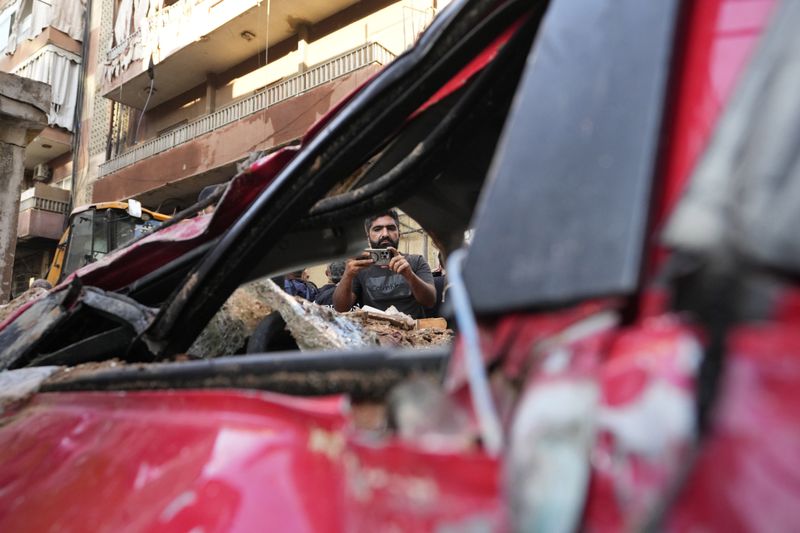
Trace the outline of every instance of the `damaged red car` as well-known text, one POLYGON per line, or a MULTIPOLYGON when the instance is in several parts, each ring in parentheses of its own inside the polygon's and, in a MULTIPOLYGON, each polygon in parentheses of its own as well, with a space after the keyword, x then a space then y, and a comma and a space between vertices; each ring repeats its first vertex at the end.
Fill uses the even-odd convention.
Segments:
POLYGON ((453 1, 412 47, 325 116, 296 146, 284 147, 258 160, 232 179, 212 215, 175 217, 156 231, 74 274, 0 324, 0 531, 615 531, 631 529, 733 531, 790 530, 800 520, 796 416, 800 401, 800 242, 794 232, 800 200, 797 169, 800 4, 778 0, 518 1, 453 1), (416 220, 448 256, 450 322, 456 331, 454 345, 424 351, 385 347, 238 354, 190 361, 184 355, 237 286, 299 267, 354 255, 364 248, 363 217, 395 205, 416 220))

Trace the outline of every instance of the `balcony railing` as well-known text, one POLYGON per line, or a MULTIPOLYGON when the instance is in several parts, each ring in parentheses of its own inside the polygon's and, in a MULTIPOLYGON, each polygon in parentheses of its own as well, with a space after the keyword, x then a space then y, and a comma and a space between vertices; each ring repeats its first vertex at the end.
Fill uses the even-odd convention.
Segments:
POLYGON ((395 55, 378 43, 371 42, 315 66, 306 71, 290 77, 263 89, 248 97, 221 108, 215 112, 196 119, 167 133, 138 145, 129 151, 105 162, 100 165, 99 175, 104 176, 227 125, 324 84, 372 64, 385 65, 393 59, 395 55))
POLYGON ((35 209, 45 211, 62 214, 66 214, 69 206, 69 193, 60 189, 54 187, 42 185, 37 185, 22 192, 20 198, 20 212, 31 209, 35 209), (52 198, 54 196, 61 196, 61 199, 52 198))
POLYGON ((17 230, 17 238, 21 241, 27 241, 31 239, 39 239, 58 240, 62 233, 68 208, 70 195, 69 191, 37 182, 34 186, 22 192, 20 196, 20 206, 17 230))

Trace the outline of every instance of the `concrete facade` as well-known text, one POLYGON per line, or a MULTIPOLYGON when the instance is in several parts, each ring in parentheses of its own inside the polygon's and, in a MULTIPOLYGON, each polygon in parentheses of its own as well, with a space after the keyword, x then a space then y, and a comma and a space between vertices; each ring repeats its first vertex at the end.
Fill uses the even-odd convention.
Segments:
POLYGON ((24 162, 25 148, 37 133, 47 126, 47 111, 50 105, 51 93, 48 85, 9 74, 0 72, 0 178, 4 194, 0 195, 0 303, 5 303, 11 293, 11 284, 16 247, 20 196, 24 177, 24 162))
POLYGON ((88 90, 104 95, 111 109, 98 122, 97 101, 88 127, 94 137, 99 124, 105 125, 106 151, 104 158, 97 154, 99 146, 88 147, 82 138, 78 189, 74 195, 85 203, 134 197, 150 208, 170 212, 189 206, 204 186, 229 180, 235 173, 236 164, 253 153, 298 140, 305 130, 350 92, 413 42, 420 31, 431 21, 438 8, 435 0, 334 0, 316 5, 280 0, 270 2, 221 0, 211 2, 179 0, 161 11, 151 9, 132 15, 133 27, 130 33, 114 34, 119 21, 108 22, 110 0, 94 0, 87 80, 92 82, 88 90), (183 140, 197 122, 225 108, 239 114, 234 121, 206 133, 183 140), (277 103, 246 113, 234 108, 261 92, 275 90, 286 84, 289 95, 277 103), (343 67, 326 65, 360 49, 372 46, 381 51, 381 57, 344 68, 343 73, 331 76, 328 70, 343 67), (307 88, 295 88, 292 80, 302 73, 330 77, 307 88), (151 29, 157 20, 159 28, 146 34, 137 31, 137 24, 148 24, 151 29), (177 136, 182 140, 173 144, 168 137, 177 136), (155 150, 143 149, 156 142, 155 150), (96 33, 108 37, 95 40, 96 33))
MULTIPOLYGON (((0 68, 16 68, 46 46, 57 46, 70 54, 84 55, 80 113, 74 134, 51 126, 38 135, 35 155, 29 149, 27 159, 39 161, 61 148, 59 154, 46 160, 49 176, 42 183, 71 191, 70 205, 136 198, 149 208, 171 213, 192 204, 203 186, 226 181, 236 173, 236 165, 251 154, 298 140, 305 131, 343 98, 410 45, 446 2, 431 0, 332 0, 315 4, 288 0, 179 0, 171 2, 134 2, 129 23, 119 20, 118 0, 92 0, 86 19, 86 45, 56 28, 46 28, 28 40, 17 44, 16 53, 0 57, 0 68), (167 138, 183 136, 195 123, 231 110, 236 117, 214 128, 151 152, 144 149, 167 138), (251 98, 270 91, 286 91, 279 99, 261 108, 242 111, 251 98), (360 49, 380 55, 364 61, 360 49)), ((41 201, 20 216, 19 227, 24 232, 15 276, 21 289, 29 278, 44 276, 56 243, 57 213, 41 209, 41 201)), ((23 189, 34 187, 33 168, 27 169, 23 189)), ((16 2, 0 2, 0 11, 16 2)), ((72 0, 49 0, 54 4, 72 0)))
MULTIPOLYGON (((229 179, 235 172, 235 163, 255 151, 265 150, 297 139, 338 101, 356 88, 379 69, 376 67, 368 67, 262 111, 251 115, 219 129, 99 179, 93 187, 92 202, 110 201, 134 197, 150 198, 151 205, 169 198, 169 190, 179 187, 180 183, 215 169, 226 168, 231 173, 218 179, 229 179), (153 193, 154 184, 163 189, 166 196, 155 197, 153 193)), ((185 190, 192 190, 190 183, 185 190)))
POLYGON ((84 3, 71 0, 51 0, 30 3, 19 0, 0 1, 0 19, 10 22, 10 36, 0 40, 0 71, 49 84, 51 88, 51 97, 48 105, 46 126, 26 144, 23 157, 24 172, 20 190, 1 192, 20 203, 17 227, 17 244, 13 257, 14 267, 11 290, 13 297, 26 290, 31 279, 45 277, 54 251, 64 226, 71 199, 73 158, 74 128, 77 111, 77 94, 82 84, 81 76, 84 3))

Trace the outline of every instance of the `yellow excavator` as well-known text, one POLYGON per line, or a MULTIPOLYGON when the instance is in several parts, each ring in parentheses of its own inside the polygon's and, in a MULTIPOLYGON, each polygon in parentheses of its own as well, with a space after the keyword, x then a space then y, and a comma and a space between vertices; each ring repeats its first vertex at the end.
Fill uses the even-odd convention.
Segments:
POLYGON ((70 214, 69 222, 59 242, 46 279, 54 286, 71 273, 87 264, 96 261, 112 251, 127 245, 140 237, 150 233, 171 217, 142 207, 139 201, 131 199, 126 201, 109 202, 93 204, 77 208, 70 214))

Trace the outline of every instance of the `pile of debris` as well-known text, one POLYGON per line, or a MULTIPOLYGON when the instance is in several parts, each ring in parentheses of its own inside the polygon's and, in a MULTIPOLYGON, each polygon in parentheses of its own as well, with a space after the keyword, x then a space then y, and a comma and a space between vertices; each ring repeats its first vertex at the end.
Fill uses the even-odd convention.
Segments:
POLYGON ((200 358, 209 358, 233 354, 239 352, 262 319, 272 312, 267 294, 272 288, 265 281, 257 280, 240 287, 232 294, 215 315, 189 349, 188 353, 192 356, 200 358))
POLYGON ((6 304, 0 306, 0 324, 22 307, 29 302, 37 300, 47 295, 49 287, 35 283, 30 288, 6 304))
POLYGON ((274 311, 280 313, 288 330, 301 350, 349 349, 368 346, 425 347, 447 344, 452 341, 453 332, 447 328, 446 321, 440 318, 416 320, 391 308, 386 311, 367 308, 340 314, 330 307, 320 305, 289 295, 271 280, 267 279, 250 283, 234 292, 189 350, 189 354, 195 357, 208 358, 239 353, 250 335, 252 335, 261 320, 274 311))
POLYGON ((436 318, 415 320, 391 307, 386 311, 366 307, 343 315, 349 319, 377 336, 377 344, 384 346, 407 347, 423 347, 449 344, 453 337, 453 331, 447 328, 447 322, 442 318, 436 318))

